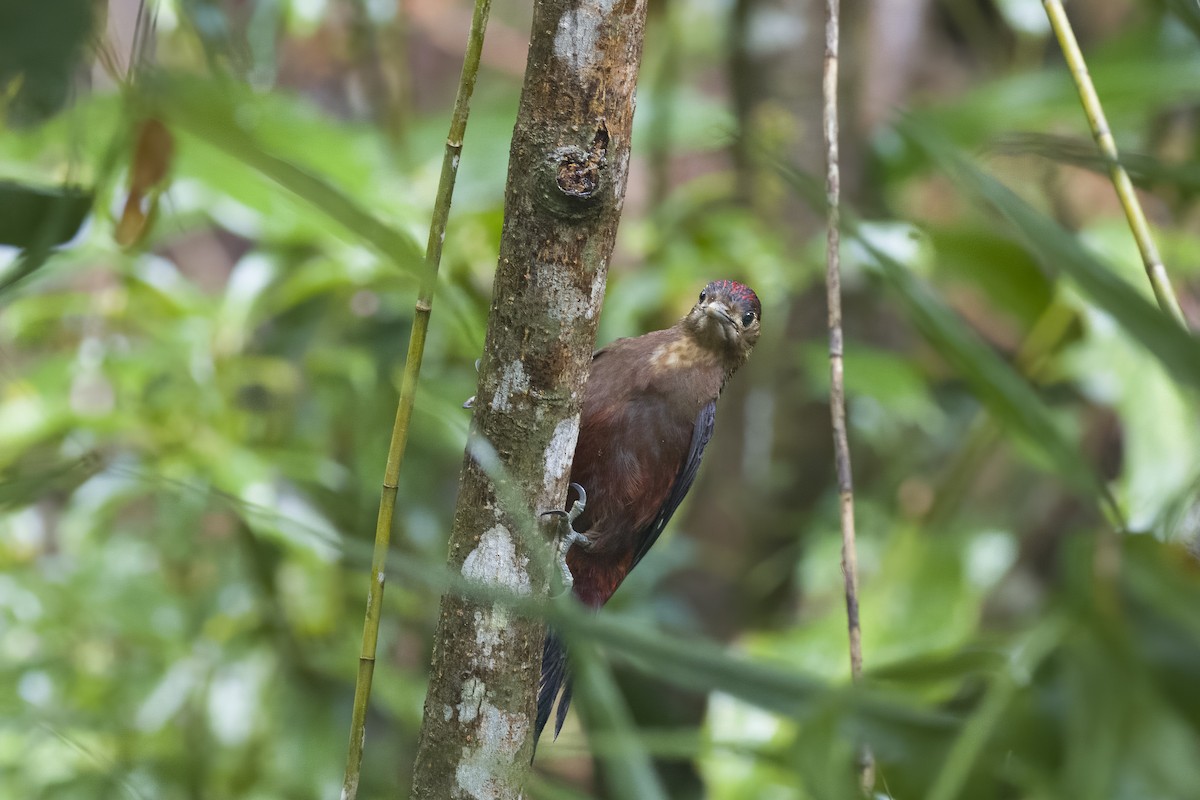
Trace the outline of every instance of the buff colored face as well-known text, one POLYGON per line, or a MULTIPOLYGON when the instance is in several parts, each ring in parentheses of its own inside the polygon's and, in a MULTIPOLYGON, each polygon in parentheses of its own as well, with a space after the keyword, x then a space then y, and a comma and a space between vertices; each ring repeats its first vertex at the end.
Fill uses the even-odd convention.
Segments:
POLYGON ((747 355, 758 339, 761 319, 761 304, 753 291, 743 284, 732 281, 714 281, 706 286, 699 296, 698 301, 688 316, 689 325, 701 340, 717 349, 729 349, 747 355))

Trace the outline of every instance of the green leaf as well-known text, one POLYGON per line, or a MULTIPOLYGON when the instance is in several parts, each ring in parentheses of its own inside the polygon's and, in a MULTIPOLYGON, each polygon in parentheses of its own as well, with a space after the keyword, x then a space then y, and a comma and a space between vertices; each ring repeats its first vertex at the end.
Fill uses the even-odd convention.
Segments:
POLYGON ((607 746, 595 748, 602 761, 609 783, 616 796, 651 800, 668 797, 646 750, 635 733, 632 718, 608 666, 601 658, 592 644, 581 639, 571 639, 571 648, 575 694, 590 734, 598 734, 607 746))
MULTIPOLYGON (((1020 133, 1001 137, 991 149, 1000 154, 1015 155, 1033 154, 1062 163, 1084 168, 1108 178, 1110 171, 1111 163, 1098 149, 1094 141, 1073 137, 1035 133, 1020 133)), ((1164 185, 1190 192, 1200 191, 1200 164, 1185 162, 1171 163, 1146 153, 1123 149, 1119 156, 1119 162, 1129 175, 1134 184, 1140 187, 1164 185)))
MULTIPOLYGON (((975 87, 957 103, 922 112, 919 119, 961 145, 974 146, 987 142, 1001 132, 1017 130, 1045 130, 1064 120, 1082 127, 1077 90, 1065 68, 1055 66, 1032 72, 1017 72, 1010 77, 975 87)), ((1160 46, 1133 60, 1128 53, 1099 54, 1090 58, 1089 69, 1112 125, 1133 119, 1141 120, 1157 108, 1194 101, 1200 78, 1200 63, 1193 52, 1160 46)))
POLYGON ((1136 339, 1163 363, 1177 380, 1193 387, 1200 387, 1200 343, 1116 274, 1111 268, 1086 250, 1076 239, 1047 217, 1037 212, 1001 183, 972 165, 934 133, 911 122, 902 124, 904 134, 940 165, 958 185, 985 201, 1003 216, 1016 231, 1028 249, 1051 274, 1068 274, 1095 304, 1109 314, 1136 339))
POLYGON ((81 56, 93 25, 95 4, 87 0, 57 0, 49 3, 30 0, 7 0, 0 4, 0 99, 7 100, 8 122, 38 123, 53 115, 64 105, 70 95, 72 72, 81 56), (15 94, 8 98, 10 86, 15 86, 15 94))
POLYGON ((952 728, 956 720, 951 715, 918 709, 888 694, 873 689, 835 689, 824 682, 781 667, 733 656, 708 642, 681 639, 608 615, 593 616, 577 612, 561 616, 553 613, 554 624, 604 646, 636 668, 679 685, 705 691, 720 691, 793 720, 810 718, 834 701, 846 703, 846 719, 876 742, 885 742, 888 749, 916 747, 916 743, 940 736, 952 728))
POLYGON ((1080 455, 1079 450, 1066 436, 1034 389, 1007 363, 981 339, 922 282, 904 267, 863 237, 858 240, 878 263, 886 281, 894 290, 922 335, 970 386, 973 392, 998 420, 1024 435, 1031 445, 1044 455, 1063 479, 1078 489, 1102 497, 1104 491, 1090 464, 1080 455))
MULTIPOLYGON (((267 149, 249 129, 244 108, 235 102, 244 93, 232 85, 224 92, 219 84, 193 82, 167 76, 159 76, 155 81, 146 80, 147 94, 143 99, 167 118, 170 123, 237 159, 280 185, 339 225, 356 239, 364 242, 406 272, 418 274, 424 269, 423 252, 410 235, 383 222, 327 179, 267 149)), ((243 98, 246 104, 254 103, 252 98, 243 98)))
POLYGON ((77 187, 35 187, 7 181, 0 181, 0 244, 20 247, 24 250, 0 277, 0 293, 4 291, 41 268, 48 260, 53 246, 65 243, 77 235, 93 205, 93 191, 77 187))
POLYGON ((36 187, 9 181, 0 181, 0 244, 24 248, 42 249, 69 241, 77 234, 93 203, 93 191, 80 187, 36 187))
POLYGON ((1163 0, 1167 9, 1187 27, 1196 37, 1200 39, 1200 6, 1190 0, 1163 0))
POLYGON ((1053 617, 1041 623, 1015 644, 1005 668, 995 674, 983 699, 975 709, 947 754, 928 795, 933 800, 954 800, 961 792, 976 764, 984 755, 985 747, 999 726, 1005 713, 1021 686, 1040 664, 1060 643, 1063 635, 1063 623, 1053 617))
POLYGON ((1053 286, 1035 260, 1017 243, 989 231, 973 229, 941 229, 926 231, 936 254, 939 285, 943 276, 959 285, 966 283, 984 295, 988 309, 995 307, 1009 313, 1026 328, 1032 326, 1053 298, 1053 286))

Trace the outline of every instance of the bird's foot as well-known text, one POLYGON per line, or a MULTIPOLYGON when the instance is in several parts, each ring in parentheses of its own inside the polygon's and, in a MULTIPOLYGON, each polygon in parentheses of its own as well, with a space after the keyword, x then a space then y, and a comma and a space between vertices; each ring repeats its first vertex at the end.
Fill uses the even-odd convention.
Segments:
POLYGON ((572 546, 578 544, 585 547, 591 544, 587 536, 570 528, 568 533, 563 537, 559 544, 558 563, 565 589, 569 590, 573 587, 574 579, 566 560, 566 556, 572 546))
POLYGON ((555 516, 560 518, 560 523, 563 529, 558 548, 558 563, 565 588, 570 591, 574 582, 574 578, 566 562, 566 557, 572 546, 579 545, 586 548, 590 546, 591 542, 585 534, 575 531, 573 527, 574 522, 586 511, 587 494, 583 487, 576 483, 571 483, 570 488, 574 488, 579 497, 572 505, 569 511, 556 510, 544 512, 543 516, 555 516))

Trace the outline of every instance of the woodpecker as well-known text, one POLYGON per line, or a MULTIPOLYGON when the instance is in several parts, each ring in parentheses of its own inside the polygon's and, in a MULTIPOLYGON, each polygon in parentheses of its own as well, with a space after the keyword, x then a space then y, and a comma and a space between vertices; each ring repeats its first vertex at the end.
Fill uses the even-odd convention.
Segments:
MULTIPOLYGON (((760 335, 761 303, 749 286, 723 279, 706 285, 689 313, 674 326, 633 338, 619 339, 595 353, 581 411, 580 429, 570 478, 573 485, 567 501, 584 500, 582 506, 575 504, 564 556, 576 596, 588 607, 600 608, 655 543, 694 482, 705 447, 712 436, 717 399, 730 376, 745 363, 760 335)), ((549 720, 555 700, 559 699, 554 736, 561 730, 570 703, 572 690, 563 643, 552 629, 545 638, 534 743, 549 720)))

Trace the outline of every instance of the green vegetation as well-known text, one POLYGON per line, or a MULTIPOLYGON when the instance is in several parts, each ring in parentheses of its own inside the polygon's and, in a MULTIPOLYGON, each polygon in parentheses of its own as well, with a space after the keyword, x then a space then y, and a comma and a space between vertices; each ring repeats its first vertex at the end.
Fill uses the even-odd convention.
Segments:
MULTIPOLYGON (((842 26, 844 247, 847 410, 855 469, 865 682, 850 691, 827 397, 819 179, 819 84, 796 98, 799 70, 777 75, 786 55, 749 51, 754 83, 726 73, 730 8, 680 1, 651 8, 629 190, 600 329, 600 342, 670 324, 710 278, 744 278, 764 298, 764 340, 731 385, 699 483, 665 538, 598 617, 559 602, 540 609, 596 657, 562 737, 539 748, 533 798, 621 797, 621 782, 648 787, 647 753, 671 798, 853 798, 858 741, 868 741, 878 763, 877 791, 898 799, 1194 798, 1200 783, 1200 414, 1200 342, 1161 311, 1039 2, 932 4, 918 46, 903 49, 901 115, 865 105, 873 60, 896 54, 856 23, 842 26), (592 763, 609 752, 633 767, 624 773, 592 763)), ((160 8, 155 64, 120 82, 130 41, 44 2, 0 17, 0 523, 0 796, 19 798, 333 798, 341 789, 382 479, 471 6, 417 3, 403 18, 388 3, 258 2, 245 7, 188 0, 160 8), (132 184, 147 225, 128 248, 113 239, 132 184), (170 148, 136 147, 146 119, 165 123, 170 148)), ((420 720, 450 524, 499 242, 507 154, 523 67, 526 4, 496 2, 462 157, 398 490, 359 796, 405 797, 420 720)), ((1101 1, 1077 34, 1125 166, 1138 189, 1185 317, 1200 323, 1200 212, 1196 199, 1200 128, 1200 40, 1190 3, 1101 1)), ((111 22, 137 7, 114 2, 111 22)))

